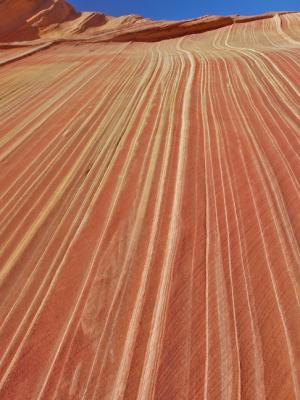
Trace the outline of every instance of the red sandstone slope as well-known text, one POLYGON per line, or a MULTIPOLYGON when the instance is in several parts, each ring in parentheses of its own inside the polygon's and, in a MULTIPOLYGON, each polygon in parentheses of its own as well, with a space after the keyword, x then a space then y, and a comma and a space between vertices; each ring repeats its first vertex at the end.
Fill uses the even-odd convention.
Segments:
POLYGON ((206 17, 190 21, 150 21, 134 16, 111 18, 95 13, 79 14, 62 1, 0 1, 0 15, 10 15, 1 26, 1 40, 0 65, 0 400, 46 400, 50 399, 111 400, 298 400, 300 393, 300 128, 300 13, 268 15, 244 19, 240 17, 206 17))

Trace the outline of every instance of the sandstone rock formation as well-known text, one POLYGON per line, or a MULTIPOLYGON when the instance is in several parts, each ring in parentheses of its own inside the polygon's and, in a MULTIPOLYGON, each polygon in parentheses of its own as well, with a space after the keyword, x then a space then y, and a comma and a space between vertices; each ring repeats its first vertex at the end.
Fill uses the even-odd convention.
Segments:
POLYGON ((73 7, 63 0, 0 0, 0 7, 1 22, 0 29, 0 41, 26 40, 35 39, 40 36, 40 29, 47 27, 50 25, 62 23, 75 18, 79 15, 74 9, 73 7))
POLYGON ((59 38, 74 38, 77 34, 85 32, 91 33, 90 28, 98 28, 92 31, 93 34, 102 30, 104 24, 105 30, 109 30, 115 29, 116 31, 124 26, 132 26, 138 21, 142 21, 146 22, 148 20, 135 15, 113 18, 98 12, 85 12, 79 13, 67 2, 63 0, 0 0, 0 13, 1 17, 0 36, 0 42, 24 41, 37 39, 45 37, 59 38))
POLYGON ((62 1, 4 0, 0 4, 0 400, 80 399, 135 400, 285 400, 300 399, 300 290, 300 161, 300 13, 279 13, 253 17, 204 17, 188 21, 151 21, 138 16, 112 18, 100 13, 77 13, 72 6, 62 1))

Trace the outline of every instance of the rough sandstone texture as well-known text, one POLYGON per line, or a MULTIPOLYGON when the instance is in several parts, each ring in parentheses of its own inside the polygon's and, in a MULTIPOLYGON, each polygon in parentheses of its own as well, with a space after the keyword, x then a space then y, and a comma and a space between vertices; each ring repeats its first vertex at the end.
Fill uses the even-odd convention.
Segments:
POLYGON ((208 400, 295 400, 300 398, 300 331, 299 327, 300 241, 300 111, 300 13, 272 14, 256 17, 205 17, 189 21, 152 21, 136 16, 114 18, 98 13, 78 13, 64 1, 5 0, 0 2, 0 394, 1 400, 71 399, 208 400))

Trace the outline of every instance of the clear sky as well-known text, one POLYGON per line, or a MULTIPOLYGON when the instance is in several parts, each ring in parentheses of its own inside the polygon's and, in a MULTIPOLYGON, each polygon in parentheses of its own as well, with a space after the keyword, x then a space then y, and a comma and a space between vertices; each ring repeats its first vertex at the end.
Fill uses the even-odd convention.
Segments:
POLYGON ((177 19, 192 18, 208 14, 223 15, 233 14, 250 15, 271 11, 300 11, 300 0, 67 0, 80 11, 101 11, 108 15, 116 16, 130 14, 139 14, 149 18, 160 19, 177 19))

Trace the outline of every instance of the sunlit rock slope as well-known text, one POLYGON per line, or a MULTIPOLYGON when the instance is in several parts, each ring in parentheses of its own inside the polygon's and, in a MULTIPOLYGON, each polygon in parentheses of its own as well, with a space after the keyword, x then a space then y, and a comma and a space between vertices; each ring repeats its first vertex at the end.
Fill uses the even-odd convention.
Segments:
POLYGON ((0 1, 0 400, 82 399, 129 400, 291 400, 300 398, 300 316, 299 312, 300 236, 300 97, 300 13, 272 14, 256 17, 205 17, 189 21, 155 22, 136 16, 113 18, 100 13, 78 13, 64 1, 0 1))

